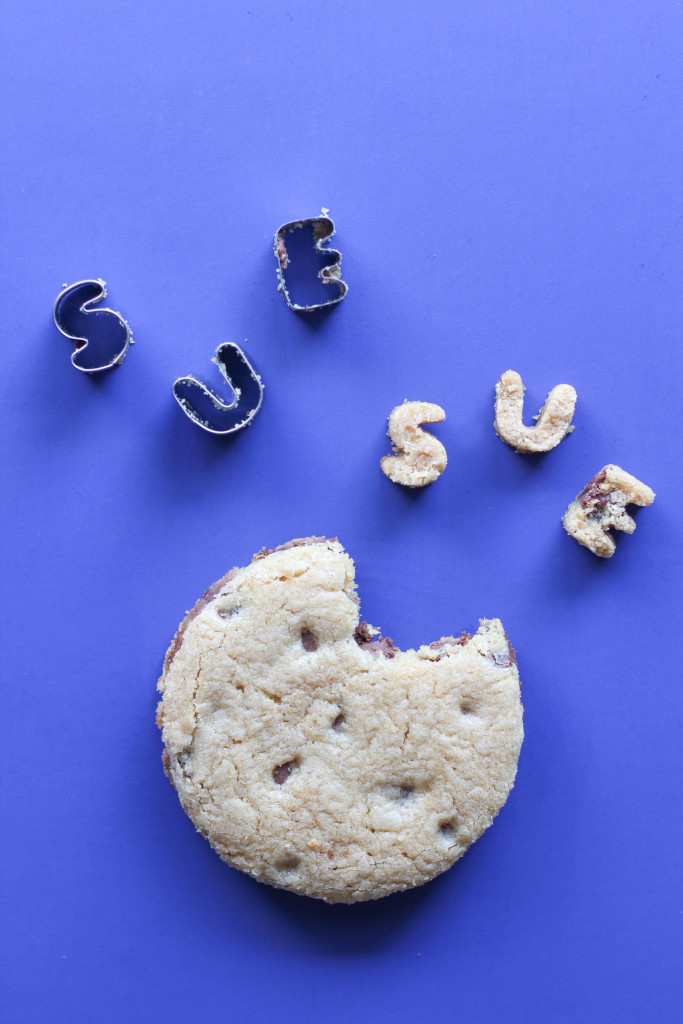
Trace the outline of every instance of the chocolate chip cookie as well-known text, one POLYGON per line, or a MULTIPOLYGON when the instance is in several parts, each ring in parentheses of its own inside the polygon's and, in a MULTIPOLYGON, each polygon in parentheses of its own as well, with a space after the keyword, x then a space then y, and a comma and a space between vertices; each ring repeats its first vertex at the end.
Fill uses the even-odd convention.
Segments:
POLYGON ((186 812, 224 861, 264 883, 335 903, 373 899, 427 882, 451 866, 491 823, 512 789, 523 735, 519 680, 515 655, 499 620, 482 620, 476 634, 446 637, 416 650, 401 651, 360 618, 353 563, 338 541, 308 537, 256 555, 249 567, 233 569, 205 593, 181 624, 167 654, 161 679, 158 723, 162 730, 164 766, 186 812))

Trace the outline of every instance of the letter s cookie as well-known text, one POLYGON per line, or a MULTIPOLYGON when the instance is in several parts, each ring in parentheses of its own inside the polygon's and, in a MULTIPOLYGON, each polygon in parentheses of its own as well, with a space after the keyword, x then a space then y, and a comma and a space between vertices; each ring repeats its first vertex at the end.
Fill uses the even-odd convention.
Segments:
POLYGON ((445 412, 441 407, 433 403, 406 401, 391 412, 388 423, 388 433, 395 455, 383 457, 380 464, 383 472, 393 482, 409 487, 422 487, 435 481, 445 469, 447 462, 446 450, 441 442, 420 427, 421 423, 437 423, 445 420, 445 412))

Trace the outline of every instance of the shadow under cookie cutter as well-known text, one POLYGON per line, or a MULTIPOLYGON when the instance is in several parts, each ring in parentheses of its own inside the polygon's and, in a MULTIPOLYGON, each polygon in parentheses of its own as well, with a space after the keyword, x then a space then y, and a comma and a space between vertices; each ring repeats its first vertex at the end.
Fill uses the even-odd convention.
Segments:
POLYGON ((274 252, 278 262, 277 276, 279 281, 278 288, 290 309, 301 312, 309 312, 333 306, 344 300, 349 286, 341 279, 341 253, 337 250, 325 247, 325 243, 329 241, 336 232, 334 223, 329 216, 322 214, 317 216, 284 224, 277 230, 274 241, 274 252), (286 235, 296 230, 311 226, 314 252, 331 258, 331 262, 320 269, 317 276, 326 285, 336 285, 339 291, 337 295, 322 302, 316 302, 309 304, 301 304, 292 300, 287 287, 285 273, 290 261, 286 243, 286 235))
POLYGON ((194 424, 215 435, 228 435, 238 432, 250 424, 260 409, 263 400, 264 384, 239 346, 230 341, 219 346, 212 360, 218 367, 222 376, 232 391, 235 399, 229 404, 210 386, 192 375, 178 378, 173 385, 173 395, 183 411, 194 424))
POLYGON ((87 374, 103 372, 121 364, 132 340, 132 333, 126 320, 116 311, 106 308, 94 308, 107 294, 105 281, 98 279, 88 279, 64 287, 55 301, 53 308, 53 319, 56 326, 63 335, 74 342, 76 347, 71 357, 72 366, 87 374), (97 365, 87 365, 92 354, 106 352, 106 360, 101 356, 93 360, 97 365))

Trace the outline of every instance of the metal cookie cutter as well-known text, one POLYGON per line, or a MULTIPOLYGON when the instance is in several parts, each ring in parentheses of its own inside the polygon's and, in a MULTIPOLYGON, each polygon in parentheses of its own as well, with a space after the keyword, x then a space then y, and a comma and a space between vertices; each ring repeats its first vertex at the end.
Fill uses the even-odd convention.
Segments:
POLYGON ((131 330, 126 320, 117 312, 107 308, 92 308, 107 295, 105 282, 98 279, 80 281, 64 288, 55 301, 53 309, 54 323, 64 336, 75 342, 76 348, 71 357, 71 361, 74 367, 85 373, 97 373, 113 368, 123 361, 132 338, 131 330))
POLYGON ((214 435, 229 435, 237 432, 249 425, 261 407, 264 389, 262 381, 239 346, 230 341, 219 346, 213 359, 234 395, 234 400, 229 404, 211 387, 192 375, 178 378, 173 385, 174 397, 187 416, 198 426, 214 435))
POLYGON ((332 306, 344 300, 349 287, 341 278, 341 253, 334 249, 326 248, 325 244, 335 233, 335 224, 324 209, 321 215, 297 221, 289 222, 281 226, 276 233, 274 243, 274 252, 278 262, 278 287, 291 310, 308 312, 332 306), (314 252, 330 259, 317 273, 318 278, 326 285, 330 284, 338 286, 338 294, 326 301, 309 304, 302 304, 292 301, 286 284, 285 271, 290 263, 290 256, 287 250, 286 239, 287 233, 308 227, 312 229, 314 252))

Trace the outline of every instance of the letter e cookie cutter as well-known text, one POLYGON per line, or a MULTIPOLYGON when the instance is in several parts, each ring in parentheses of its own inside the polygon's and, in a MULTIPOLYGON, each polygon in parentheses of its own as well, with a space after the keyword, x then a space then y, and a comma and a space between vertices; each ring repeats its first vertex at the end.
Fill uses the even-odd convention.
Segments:
POLYGON ((102 372, 121 364, 132 340, 132 333, 126 320, 116 311, 106 308, 93 308, 107 296, 106 283, 100 279, 87 279, 63 288, 53 305, 53 320, 59 331, 75 343, 76 347, 71 357, 72 364, 76 369, 89 374, 102 372))
POLYGON ((177 379, 173 385, 173 394, 180 407, 193 423, 210 433, 223 436, 234 434, 249 425, 260 409, 263 399, 264 386, 260 375, 256 372, 239 346, 230 341, 219 346, 212 361, 217 365, 223 378, 233 393, 233 401, 229 403, 207 384, 191 374, 177 379))
POLYGON ((274 252, 278 262, 277 276, 279 281, 278 288, 290 309, 300 312, 309 312, 334 306, 344 300, 349 287, 341 278, 341 253, 337 250, 326 247, 326 243, 332 238, 336 231, 334 223, 324 210, 321 215, 283 224, 276 233, 274 243, 274 252), (324 285, 336 285, 339 293, 326 301, 301 304, 293 300, 287 287, 285 273, 292 259, 287 251, 286 234, 310 227, 312 231, 314 253, 329 258, 329 262, 318 269, 317 276, 324 285))

